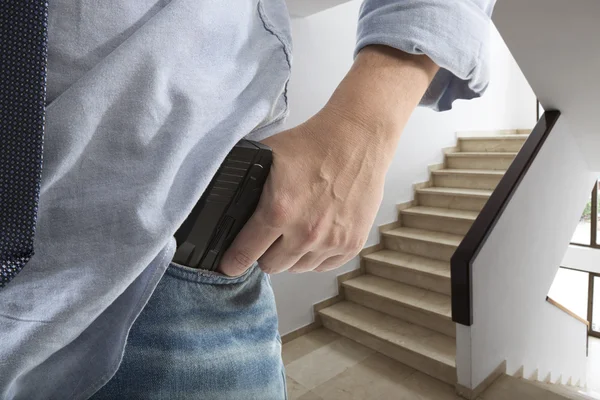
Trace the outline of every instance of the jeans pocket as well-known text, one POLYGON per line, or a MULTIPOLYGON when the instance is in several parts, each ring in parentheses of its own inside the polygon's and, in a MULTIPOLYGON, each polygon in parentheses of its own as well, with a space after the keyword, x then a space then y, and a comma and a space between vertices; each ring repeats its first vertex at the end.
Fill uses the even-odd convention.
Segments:
POLYGON ((188 267, 174 262, 171 262, 167 269, 166 274, 170 275, 177 278, 191 282, 195 282, 200 284, 219 285, 239 284, 244 282, 258 269, 258 265, 256 262, 247 270, 241 275, 233 277, 228 276, 218 272, 188 267))

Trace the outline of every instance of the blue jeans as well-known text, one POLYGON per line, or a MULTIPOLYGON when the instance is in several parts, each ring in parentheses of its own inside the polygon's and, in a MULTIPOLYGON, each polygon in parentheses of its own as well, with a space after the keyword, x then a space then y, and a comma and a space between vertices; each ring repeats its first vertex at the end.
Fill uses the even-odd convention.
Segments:
POLYGON ((120 367, 114 377, 91 398, 95 400, 110 399, 176 400, 180 399, 225 400, 287 400, 284 368, 281 356, 281 341, 278 331, 278 322, 273 293, 269 278, 256 264, 242 276, 233 278, 213 272, 198 270, 171 263, 145 308, 131 328, 120 367))

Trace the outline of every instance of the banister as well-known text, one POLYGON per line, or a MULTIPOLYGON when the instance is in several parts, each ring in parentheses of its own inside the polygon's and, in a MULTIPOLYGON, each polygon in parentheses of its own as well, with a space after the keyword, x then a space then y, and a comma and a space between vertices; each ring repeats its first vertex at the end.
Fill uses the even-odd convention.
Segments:
POLYGON ((521 149, 504 175, 453 255, 451 259, 451 288, 452 318, 454 322, 468 326, 472 325, 473 321, 472 288, 472 265, 479 252, 520 184, 559 117, 561 112, 553 110, 544 112, 521 149))

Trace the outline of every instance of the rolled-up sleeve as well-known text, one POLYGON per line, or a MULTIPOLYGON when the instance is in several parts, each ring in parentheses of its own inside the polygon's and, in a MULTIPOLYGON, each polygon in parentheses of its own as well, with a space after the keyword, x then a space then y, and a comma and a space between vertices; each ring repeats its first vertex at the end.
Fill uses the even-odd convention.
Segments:
POLYGON ((430 57, 440 68, 419 104, 441 111, 452 109, 453 100, 480 97, 486 90, 489 80, 489 46, 491 22, 490 17, 496 0, 365 0, 360 11, 355 55, 365 46, 377 44, 390 46, 411 54, 424 54, 430 57))

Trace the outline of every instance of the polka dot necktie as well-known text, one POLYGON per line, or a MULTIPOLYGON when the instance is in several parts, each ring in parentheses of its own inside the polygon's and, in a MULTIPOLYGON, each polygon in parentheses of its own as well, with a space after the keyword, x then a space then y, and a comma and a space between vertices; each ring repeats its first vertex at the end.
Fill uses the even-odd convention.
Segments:
POLYGON ((45 117, 47 57, 47 35, 48 3, 44 0, 0 0, 0 288, 8 284, 21 270, 33 255, 33 246, 40 188, 42 164, 42 151, 45 117))

